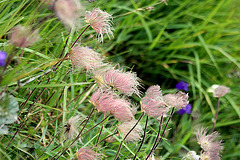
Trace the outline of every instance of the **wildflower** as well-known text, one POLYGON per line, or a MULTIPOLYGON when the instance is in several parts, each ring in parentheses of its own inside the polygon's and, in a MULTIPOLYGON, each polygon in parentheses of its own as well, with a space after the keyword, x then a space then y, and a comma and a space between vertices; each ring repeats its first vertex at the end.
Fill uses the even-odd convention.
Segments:
POLYGON ((103 60, 100 55, 100 54, 94 51, 88 47, 84 47, 78 46, 73 48, 69 55, 71 61, 74 67, 78 68, 83 67, 88 71, 98 68, 103 64, 102 62, 103 60))
POLYGON ((109 70, 112 70, 113 68, 112 66, 107 63, 101 63, 103 64, 99 67, 93 70, 91 70, 91 74, 92 73, 94 78, 96 81, 96 82, 99 86, 100 87, 104 88, 108 88, 108 86, 104 81, 104 77, 105 73, 109 70))
POLYGON ((111 106, 112 110, 111 108, 111 113, 117 120, 122 122, 126 121, 130 121, 130 120, 134 119, 133 111, 132 110, 130 106, 130 103, 127 101, 123 99, 118 99, 114 100, 114 102, 114 104, 113 102, 111 106))
POLYGON ((209 160, 215 160, 220 159, 220 155, 219 152, 223 150, 222 144, 221 142, 223 141, 216 141, 215 139, 220 136, 218 132, 214 132, 208 135, 207 134, 207 129, 202 128, 197 131, 196 135, 198 142, 203 150, 204 152, 202 156, 201 154, 201 157, 208 157, 209 160))
MULTIPOLYGON (((139 123, 138 125, 137 123, 137 125, 130 133, 126 138, 126 141, 132 142, 137 141, 141 139, 141 136, 143 132, 142 128, 139 123)), ((133 121, 126 121, 122 123, 122 124, 118 126, 118 129, 123 136, 125 137, 128 133, 133 127, 137 122, 136 120, 131 120, 133 121)))
POLYGON ((107 90, 103 90, 99 89, 93 93, 91 97, 90 102, 95 106, 98 111, 103 113, 110 112, 112 108, 111 106, 115 101, 115 97, 116 97, 113 92, 107 90))
POLYGON ((229 88, 225 86, 219 85, 214 91, 213 93, 213 97, 215 97, 219 98, 225 96, 229 91, 230 93, 230 89, 229 88))
POLYGON ((186 156, 183 157, 182 160, 199 160, 200 156, 195 153, 197 152, 193 151, 189 151, 186 155, 186 156))
POLYGON ((72 140, 70 139, 76 138, 79 133, 77 129, 79 121, 82 119, 78 114, 77 116, 71 117, 68 121, 64 126, 66 128, 65 132, 66 138, 72 140))
POLYGON ((188 103, 188 94, 184 93, 185 92, 178 91, 177 93, 173 94, 168 94, 163 96, 163 98, 165 102, 168 106, 175 107, 179 109, 181 109, 181 108, 186 106, 188 103))
POLYGON ((140 92, 139 92, 138 88, 140 85, 139 81, 141 80, 137 77, 136 73, 132 72, 125 72, 121 70, 116 70, 112 69, 110 70, 109 70, 104 74, 103 79, 106 84, 112 87, 121 91, 127 95, 130 96, 134 93, 139 96, 140 96, 140 92))
POLYGON ((90 102, 95 106, 98 111, 104 113, 108 112, 112 114, 116 119, 122 122, 127 120, 131 120, 134 118, 131 107, 129 102, 123 99, 119 99, 112 91, 108 90, 105 90, 99 89, 93 93, 91 97, 90 102))
POLYGON ((159 117, 163 115, 169 110, 167 106, 166 108, 165 102, 163 101, 163 97, 160 88, 160 86, 156 85, 148 88, 145 95, 141 100, 141 107, 144 112, 148 115, 154 117, 159 117))
POLYGON ((219 98, 226 95, 226 94, 230 92, 230 89, 229 88, 225 86, 219 85, 213 84, 215 85, 213 85, 207 89, 208 92, 213 93, 213 97, 215 97, 219 98))
POLYGON ((0 51, 0 66, 5 66, 5 60, 7 56, 7 53, 3 51, 0 51))
POLYGON ((75 26, 78 19, 81 14, 81 12, 83 9, 83 8, 79 2, 78 0, 59 0, 55 2, 55 10, 58 17, 62 20, 64 24, 70 26, 72 29, 75 26))
POLYGON ((95 31, 98 35, 99 36, 97 36, 100 42, 103 42, 103 34, 107 34, 110 40, 112 36, 113 38, 113 34, 112 30, 115 30, 112 27, 112 16, 106 12, 101 10, 102 9, 96 8, 91 12, 90 11, 86 11, 85 17, 86 21, 95 31))
POLYGON ((180 82, 176 84, 176 89, 181 90, 182 90, 188 91, 188 83, 183 81, 180 81, 180 82))
POLYGON ((81 148, 78 150, 76 154, 77 160, 98 160, 100 158, 100 154, 97 153, 93 151, 93 150, 86 147, 82 147, 84 148, 81 148))
POLYGON ((36 30, 34 30, 34 31, 29 28, 31 27, 25 27, 21 25, 19 25, 11 29, 11 31, 9 35, 10 39, 10 43, 14 45, 15 46, 20 47, 24 47, 22 48, 28 47, 32 45, 38 41, 39 39, 38 31, 36 30))
POLYGON ((176 112, 177 113, 181 115, 186 114, 184 113, 191 114, 192 105, 190 104, 187 105, 181 109, 176 112))

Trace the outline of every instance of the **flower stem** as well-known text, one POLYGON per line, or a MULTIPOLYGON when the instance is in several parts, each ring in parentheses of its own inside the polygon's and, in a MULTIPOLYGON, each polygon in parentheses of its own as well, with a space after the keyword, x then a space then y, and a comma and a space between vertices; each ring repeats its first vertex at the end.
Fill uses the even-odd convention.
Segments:
POLYGON ((115 160, 117 160, 119 153, 121 149, 122 145, 124 141, 127 137, 133 130, 137 125, 143 116, 144 114, 144 112, 142 112, 142 113, 135 125, 130 129, 132 130, 129 130, 129 131, 125 136, 123 140, 122 140, 116 155, 114 159, 115 160))
MULTIPOLYGON (((103 139, 99 142, 94 145, 95 146, 96 146, 103 141, 112 136, 118 133, 118 131, 114 132, 113 134, 109 135, 103 139)), ((92 146, 92 148, 93 148, 93 147, 92 146)))
POLYGON ((174 111, 175 108, 173 107, 170 115, 164 129, 160 139, 159 140, 157 139, 158 142, 152 147, 152 149, 148 155, 146 159, 147 160, 155 149, 156 149, 159 143, 161 142, 164 135, 167 127, 171 118, 172 118, 174 111))
POLYGON ((157 143, 158 142, 161 130, 163 121, 163 116, 162 114, 160 122, 159 129, 156 139, 153 146, 152 147, 151 152, 150 150, 150 154, 149 152, 147 159, 149 157, 154 150, 154 148, 157 143))
POLYGON ((90 26, 89 24, 81 33, 71 46, 71 48, 73 48, 75 44, 76 44, 79 39, 83 34, 90 26))
MULTIPOLYGON (((100 130, 98 138, 96 144, 99 142, 100 138, 104 125, 105 124, 103 124, 100 130)), ((104 113, 104 117, 105 119, 105 115, 104 113)))
POLYGON ((83 135, 87 133, 96 127, 104 121, 110 116, 110 114, 107 116, 98 123, 88 130, 81 135, 83 135))
POLYGON ((142 141, 133 159, 134 160, 136 159, 138 153, 141 149, 144 142, 146 136, 146 132, 148 120, 149 119, 148 114, 146 120, 145 124, 144 133, 142 141))
POLYGON ((217 107, 215 117, 213 122, 213 126, 211 130, 211 133, 213 133, 217 119, 217 118, 219 111, 220 102, 220 98, 218 98, 217 101, 217 107))

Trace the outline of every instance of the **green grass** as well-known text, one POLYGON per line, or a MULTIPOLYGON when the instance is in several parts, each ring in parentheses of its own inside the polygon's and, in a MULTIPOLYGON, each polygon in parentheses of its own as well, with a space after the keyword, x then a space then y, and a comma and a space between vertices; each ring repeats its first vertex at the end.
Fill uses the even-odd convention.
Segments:
MULTIPOLYGON (((88 45, 111 61, 127 67, 138 74, 145 86, 143 92, 151 85, 159 84, 164 93, 174 93, 176 83, 183 80, 189 83, 189 89, 190 103, 193 107, 192 114, 182 116, 175 114, 169 124, 164 140, 155 152, 156 157, 163 159, 181 159, 190 150, 200 152, 200 148, 195 137, 195 128, 201 126, 211 128, 216 109, 217 100, 206 90, 213 84, 225 85, 231 88, 231 92, 221 99, 220 109, 215 131, 220 132, 224 148, 222 155, 223 160, 231 159, 236 160, 240 159, 240 129, 240 112, 239 79, 240 59, 239 52, 240 48, 239 9, 240 2, 236 0, 169 0, 167 6, 159 1, 135 0, 126 1, 108 0, 109 1, 84 2, 88 11, 97 6, 113 15, 114 39, 109 40, 105 38, 103 43, 97 42, 93 29, 88 29, 81 39, 81 46, 88 45), (154 6, 154 10, 146 10, 150 6, 154 6)), ((74 70, 70 60, 65 60, 55 72, 50 69, 59 61, 62 50, 69 36, 69 29, 64 26, 46 5, 39 5, 39 0, 15 0, 7 1, 1 0, 0 5, 0 49, 14 56, 3 76, 0 87, 0 92, 4 90, 14 96, 19 104, 24 103, 28 97, 32 93, 26 105, 20 105, 19 122, 8 126, 9 134, 0 136, 0 155, 6 159, 35 159, 40 156, 53 137, 55 139, 40 159, 50 159, 59 151, 64 149, 70 142, 63 143, 63 126, 68 119, 78 113, 85 118, 93 107, 88 101, 95 86, 94 81, 84 70, 74 70), (34 45, 24 49, 23 57, 19 57, 23 48, 17 48, 8 43, 8 35, 11 29, 18 24, 28 25, 30 24, 39 29, 41 40, 34 45), (25 124, 13 140, 8 150, 5 149, 13 135, 19 127, 21 120, 25 120, 25 124), (58 144, 60 147, 52 151, 58 144)), ((92 146, 96 143, 101 124, 81 138, 83 143, 79 142, 68 150, 60 159, 68 159, 76 157, 76 150, 84 146, 92 146)), ((144 159, 151 149, 157 134, 159 122, 152 118, 147 130, 147 137, 141 151, 138 155, 139 159, 144 159)), ((118 140, 112 143, 103 142, 93 150, 103 154, 102 159, 113 160, 122 137, 114 137, 118 140)), ((120 153, 120 159, 133 158, 133 154, 137 151, 140 142, 136 143, 124 143, 120 153)), ((114 132, 118 123, 112 116, 104 125, 102 138, 114 132)), ((84 131, 90 128, 102 120, 103 115, 95 111, 84 131)), ((70 35, 68 43, 70 46, 86 25, 70 35)), ((137 119, 140 114, 140 99, 134 95, 131 100, 138 104, 137 119)), ((140 122, 144 128, 146 116, 140 122)), ((64 54, 71 48, 67 47, 64 54)), ((1 74, 4 67, 0 67, 1 74)))

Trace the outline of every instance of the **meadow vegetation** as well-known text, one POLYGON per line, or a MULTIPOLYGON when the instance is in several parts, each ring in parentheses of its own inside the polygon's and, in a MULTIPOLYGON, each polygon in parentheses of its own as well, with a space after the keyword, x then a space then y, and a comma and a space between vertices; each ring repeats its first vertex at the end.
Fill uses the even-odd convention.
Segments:
POLYGON ((213 159, 232 160, 240 160, 240 98, 239 94, 240 86, 240 14, 240 0, 170 0, 166 1, 156 0, 132 0, 128 1, 110 0, 101 1, 68 0, 49 1, 29 0, 0 0, 0 141, 0 158, 9 160, 16 159, 76 159, 80 160, 109 159, 146 159, 149 155, 151 159, 188 159, 189 153, 201 156, 202 160, 209 156, 213 159), (216 89, 216 84, 221 87, 216 89))

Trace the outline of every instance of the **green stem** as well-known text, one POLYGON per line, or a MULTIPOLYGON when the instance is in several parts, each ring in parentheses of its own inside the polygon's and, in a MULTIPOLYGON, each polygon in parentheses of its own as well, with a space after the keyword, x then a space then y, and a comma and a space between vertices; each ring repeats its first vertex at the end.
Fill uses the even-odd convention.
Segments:
POLYGON ((217 101, 217 107, 215 117, 213 122, 213 126, 211 130, 211 133, 213 133, 217 119, 219 111, 220 102, 220 98, 218 98, 217 101))

